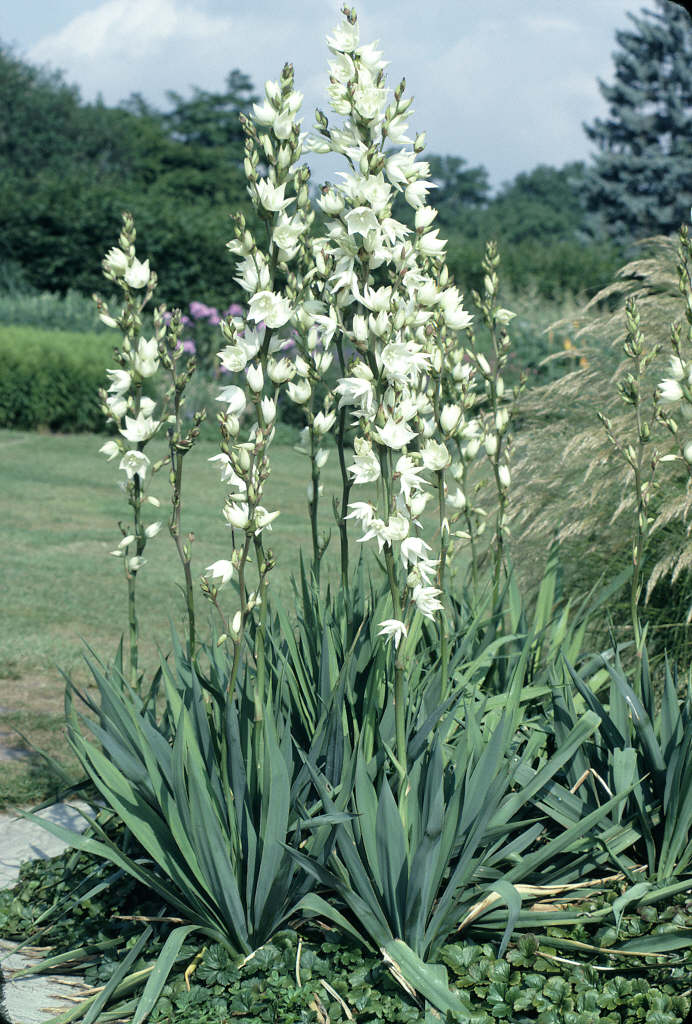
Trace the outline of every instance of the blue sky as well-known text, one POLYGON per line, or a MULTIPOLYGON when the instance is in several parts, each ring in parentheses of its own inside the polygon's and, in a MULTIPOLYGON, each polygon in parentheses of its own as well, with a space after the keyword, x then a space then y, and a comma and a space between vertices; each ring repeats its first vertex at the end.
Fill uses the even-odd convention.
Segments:
MULTIPOLYGON (((358 11, 363 42, 378 39, 389 63, 388 74, 392 86, 405 74, 409 93, 415 97, 411 126, 417 131, 426 131, 428 151, 463 156, 470 164, 485 163, 494 186, 542 162, 558 166, 573 159, 588 159, 589 145, 581 125, 606 112, 597 87, 597 78, 612 80, 615 29, 628 27, 627 10, 637 13, 644 4, 631 0, 367 0, 352 0, 358 11)), ((29 0, 5 4, 0 19, 0 39, 26 60, 63 69, 67 80, 79 85, 86 100, 100 95, 112 105, 136 90, 160 105, 168 88, 185 93, 192 84, 211 90, 220 89, 228 71, 236 66, 250 75, 258 88, 268 78, 277 78, 285 60, 294 62, 297 87, 305 93, 304 128, 312 128, 314 106, 324 106, 327 54, 324 37, 338 20, 339 0, 96 0, 29 0)))

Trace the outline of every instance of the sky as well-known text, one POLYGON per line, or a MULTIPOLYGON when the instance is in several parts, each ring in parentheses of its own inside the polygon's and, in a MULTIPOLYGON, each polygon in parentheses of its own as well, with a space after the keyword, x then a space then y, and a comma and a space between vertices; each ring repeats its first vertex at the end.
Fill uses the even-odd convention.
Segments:
MULTIPOLYGON (((485 164, 494 188, 543 162, 558 167, 571 160, 588 160, 591 148, 581 125, 607 113, 596 79, 613 80, 614 31, 628 26, 627 10, 638 13, 645 0, 396 0, 351 0, 358 11, 362 42, 378 40, 390 65, 386 71, 392 88, 405 75, 408 94, 415 96, 410 128, 426 132, 428 152, 461 156, 471 165, 485 164)), ((304 93, 304 129, 312 129, 315 106, 326 107, 327 51, 324 38, 339 20, 340 0, 68 0, 26 0, 4 3, 0 16, 0 40, 26 61, 62 69, 68 82, 79 85, 85 101, 100 96, 112 106, 136 91, 163 108, 167 88, 186 94, 192 85, 221 92, 227 72, 236 67, 250 76, 259 92, 266 78, 276 79, 288 59, 295 67, 296 87, 304 93)))

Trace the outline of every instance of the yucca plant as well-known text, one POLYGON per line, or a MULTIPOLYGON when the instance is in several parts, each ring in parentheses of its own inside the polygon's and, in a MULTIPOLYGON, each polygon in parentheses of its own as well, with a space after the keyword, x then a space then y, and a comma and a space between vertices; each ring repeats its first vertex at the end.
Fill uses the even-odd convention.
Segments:
MULTIPOLYGON (((328 824, 317 828, 313 807, 311 830, 303 836, 291 788, 297 772, 293 746, 284 718, 268 703, 263 720, 254 721, 253 675, 243 666, 237 677, 237 701, 226 700, 226 685, 230 669, 226 652, 208 648, 208 667, 204 674, 176 642, 170 660, 161 662, 158 699, 143 700, 116 664, 108 668, 92 659, 88 662, 99 694, 98 704, 67 681, 66 706, 69 739, 89 778, 141 847, 139 855, 128 854, 95 823, 95 834, 68 837, 71 844, 112 862, 160 896, 166 907, 177 912, 185 922, 169 934, 166 953, 152 977, 159 990, 146 992, 142 1004, 150 1008, 188 935, 193 931, 244 955, 266 942, 299 908, 314 882, 286 847, 301 844, 317 858, 329 832, 328 824), (80 697, 90 715, 78 713, 75 698, 80 697)), ((64 836, 64 830, 49 824, 49 829, 64 836)))
MULTIPOLYGON (((510 910, 500 948, 504 953, 521 908, 521 884, 535 884, 542 868, 586 851, 596 852, 598 828, 616 801, 563 829, 558 813, 542 812, 534 806, 553 779, 598 726, 598 715, 588 710, 550 758, 539 755, 540 737, 526 739, 518 730, 522 720, 520 672, 504 697, 505 709, 488 711, 482 701, 471 701, 442 712, 438 728, 428 724, 423 742, 420 732, 410 741, 406 788, 397 787, 391 762, 375 759, 369 762, 359 748, 351 762, 353 776, 335 790, 314 764, 307 764, 326 815, 353 815, 334 823, 335 844, 327 864, 313 861, 307 852, 293 850, 292 855, 326 889, 336 892, 350 914, 351 930, 365 942, 387 951, 399 939, 421 960, 433 960, 442 945, 489 893, 499 894, 510 910)), ((579 888, 579 873, 562 864, 563 881, 579 888)), ((330 904, 321 911, 342 926, 343 914, 330 904)))
MULTIPOLYGON (((630 685, 617 650, 610 658, 600 654, 579 672, 567 661, 569 676, 585 705, 599 715, 599 730, 575 756, 567 769, 568 780, 586 811, 597 807, 615 795, 629 792, 629 796, 616 808, 614 820, 629 823, 638 833, 637 852, 646 860, 646 880, 659 885, 690 877, 692 858, 692 692, 688 679, 686 695, 680 697, 677 671, 666 662, 661 697, 657 700, 645 643, 639 653, 640 670, 630 685), (602 703, 594 693, 593 678, 595 673, 605 670, 610 683, 607 703, 602 703)), ((553 699, 555 736, 558 746, 572 727, 577 716, 576 702, 568 686, 556 686, 553 699)))
MULTIPOLYGON (((311 884, 284 849, 283 843, 301 840, 300 825, 291 809, 290 788, 294 773, 292 743, 283 723, 268 705, 262 723, 253 722, 250 672, 241 673, 238 704, 219 698, 228 670, 225 656, 211 655, 209 675, 203 684, 199 667, 188 662, 179 648, 170 664, 162 663, 162 687, 167 707, 165 718, 175 721, 173 733, 159 727, 154 706, 146 707, 118 673, 89 664, 101 698, 95 722, 77 714, 73 701, 74 688, 68 685, 67 712, 70 741, 91 779, 152 859, 152 868, 145 871, 151 887, 220 942, 246 954, 266 940, 287 919, 311 884), (79 718, 97 742, 93 742, 80 731, 79 718), (205 701, 205 690, 216 695, 205 701)), ((132 874, 141 869, 131 861, 132 874)))

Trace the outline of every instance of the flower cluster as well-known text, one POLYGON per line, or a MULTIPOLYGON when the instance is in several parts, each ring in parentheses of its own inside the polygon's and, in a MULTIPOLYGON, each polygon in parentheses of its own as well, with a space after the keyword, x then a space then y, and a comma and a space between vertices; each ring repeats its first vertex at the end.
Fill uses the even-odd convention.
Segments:
POLYGON ((195 626, 193 585, 190 564, 193 533, 183 537, 181 525, 181 497, 183 460, 198 438, 205 411, 197 411, 188 423, 184 423, 185 389, 196 368, 196 360, 181 340, 186 318, 177 309, 170 314, 163 305, 155 309, 153 315, 154 334, 148 339, 143 334, 143 310, 156 288, 156 275, 150 271, 148 262, 138 262, 135 251, 135 229, 131 215, 124 214, 119 246, 110 250, 103 262, 103 274, 124 292, 124 305, 119 316, 112 316, 104 302, 96 295, 99 314, 105 324, 120 329, 123 336, 122 347, 113 350, 119 368, 107 371, 110 386, 100 392, 105 416, 114 426, 119 436, 106 442, 100 450, 110 460, 120 457, 119 467, 127 477, 122 483, 132 510, 132 522, 126 527, 119 523, 123 538, 112 554, 123 559, 129 594, 128 603, 130 626, 130 666, 133 685, 138 686, 138 629, 135 594, 136 573, 146 564, 143 554, 147 542, 158 534, 162 526, 160 519, 145 525, 142 514, 145 503, 160 508, 159 499, 147 493, 153 475, 165 465, 170 468, 171 502, 168 528, 176 546, 185 574, 185 592, 191 654, 195 647, 195 626), (165 423, 168 442, 168 455, 153 463, 143 449, 165 423), (157 401, 143 393, 146 381, 163 374, 170 379, 157 411, 157 401))
POLYGON ((217 591, 237 575, 241 605, 225 625, 238 653, 248 614, 258 607, 262 619, 268 574, 274 562, 270 551, 265 551, 262 536, 280 512, 263 506, 263 490, 270 471, 268 451, 273 438, 280 391, 296 375, 296 365, 282 354, 300 320, 296 293, 297 279, 292 267, 298 264, 310 222, 307 167, 296 167, 303 149, 297 114, 303 97, 293 87, 293 68, 286 64, 280 81, 266 83, 264 104, 255 106, 255 119, 242 119, 246 136, 244 163, 250 197, 259 217, 267 229, 268 245, 262 250, 240 215, 235 216, 234 237, 227 246, 239 259, 235 279, 247 295, 247 310, 232 309, 220 325, 226 344, 219 354, 220 367, 228 372, 245 375, 245 388, 234 384, 222 387, 217 399, 225 407, 218 417, 222 437, 221 452, 211 460, 219 463, 222 479, 230 487, 222 514, 233 533, 231 558, 219 560, 208 568, 213 580, 203 578, 203 590, 218 608, 217 591), (257 586, 251 591, 245 575, 253 550, 257 573, 257 586), (252 421, 247 441, 240 441, 240 416, 247 413, 252 421), (288 280, 288 284, 280 288, 279 279, 288 280))
POLYGON ((375 502, 351 501, 347 518, 359 523, 362 542, 373 540, 389 562, 395 617, 381 624, 381 632, 398 644, 407 632, 409 607, 432 619, 442 609, 440 580, 446 549, 435 559, 422 535, 421 515, 430 497, 430 482, 446 490, 444 475, 452 460, 446 440, 469 429, 462 406, 440 402, 448 350, 458 348, 457 332, 466 329, 471 321, 457 288, 451 284, 444 262, 445 243, 433 226, 437 213, 426 201, 431 188, 429 164, 420 159, 424 137, 409 138, 407 118, 412 100, 404 98, 404 83, 397 87, 389 104, 382 55, 374 45, 361 45, 356 15, 346 8, 344 20, 327 40, 331 51, 329 95, 332 109, 345 120, 336 128, 318 110, 316 132, 310 143, 312 150, 344 154, 353 170, 341 174, 339 183, 324 188, 318 202, 327 219, 325 236, 315 241, 316 273, 329 300, 329 330, 348 342, 354 353, 336 388, 340 409, 348 409, 357 431, 349 473, 352 483, 376 485, 379 496, 375 502), (392 216, 392 208, 399 195, 413 211, 413 229, 392 216), (394 559, 405 578, 401 585, 394 573, 394 559))
POLYGON ((157 535, 162 525, 159 520, 144 526, 141 520, 141 508, 145 502, 159 508, 159 500, 152 496, 145 497, 146 487, 159 464, 153 464, 143 449, 160 428, 161 417, 156 418, 156 401, 142 393, 144 382, 156 374, 159 367, 159 342, 156 336, 147 338, 142 335, 142 311, 156 288, 156 275, 150 270, 148 260, 140 263, 135 252, 135 231, 131 216, 125 215, 118 247, 110 249, 103 261, 104 276, 122 289, 125 304, 119 316, 113 317, 104 301, 96 298, 100 318, 107 326, 119 329, 123 335, 122 347, 114 352, 119 367, 107 371, 109 386, 100 392, 103 412, 109 422, 113 424, 119 436, 106 442, 100 450, 109 461, 119 458, 119 469, 126 475, 123 484, 134 512, 134 525, 130 528, 121 527, 122 539, 112 554, 124 559, 126 575, 135 574, 145 563, 143 553, 147 540, 157 535))

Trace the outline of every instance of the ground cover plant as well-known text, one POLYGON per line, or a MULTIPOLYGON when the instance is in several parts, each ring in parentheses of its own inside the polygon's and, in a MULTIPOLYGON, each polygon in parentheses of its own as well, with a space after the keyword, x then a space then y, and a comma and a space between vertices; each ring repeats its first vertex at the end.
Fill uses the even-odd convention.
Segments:
MULTIPOLYGON (((423 1022, 426 1012, 410 993, 404 992, 383 959, 334 934, 302 928, 280 931, 250 959, 233 957, 222 946, 210 944, 201 958, 196 943, 181 949, 180 968, 165 987, 150 1019, 191 1023, 219 1020, 317 1022, 357 1020, 366 1024, 423 1022)), ((522 937, 503 959, 498 959, 495 945, 466 939, 445 944, 440 955, 455 991, 472 1009, 471 1019, 481 1024, 494 1020, 607 1022, 680 1021, 689 1005, 690 948, 680 950, 675 966, 658 964, 656 958, 610 958, 607 971, 572 962, 575 950, 566 950, 564 943, 578 938, 607 950, 616 935, 615 917, 590 926, 586 918, 579 932, 556 927, 522 937)), ((73 965, 95 990, 92 1001, 118 966, 118 949, 139 935, 136 916, 156 916, 160 908, 147 893, 102 862, 85 855, 68 852, 46 864, 25 864, 18 891, 0 896, 0 919, 5 937, 52 944, 57 959, 63 953, 73 957, 55 964, 63 974, 73 965), (76 932, 82 949, 74 955, 76 932), (89 901, 79 900, 82 893, 91 891, 89 901)), ((679 897, 662 916, 646 906, 637 911, 625 910, 620 921, 620 934, 632 937, 664 933, 691 924, 692 904, 679 897)), ((617 889, 610 886, 592 891, 589 909, 617 900, 617 889)), ((160 948, 171 925, 167 922, 153 922, 150 947, 160 948)), ((137 1000, 125 994, 121 1015, 134 1011, 137 1000)))
MULTIPOLYGON (((321 221, 311 208, 293 69, 288 64, 244 123, 247 187, 261 233, 237 214, 230 246, 246 301, 220 321, 218 451, 213 457, 226 496, 217 505, 226 541, 196 581, 195 534, 187 503, 190 468, 201 451, 205 409, 186 415, 186 395, 197 370, 196 354, 185 348, 183 313, 152 305, 158 282, 128 213, 102 267, 116 298, 97 298, 100 319, 118 338, 99 402, 112 434, 100 450, 121 483, 121 510, 109 553, 122 570, 126 628, 115 658, 88 651, 91 690, 66 673, 66 719, 70 744, 102 809, 83 837, 46 825, 77 848, 61 871, 85 873, 36 920, 22 890, 4 906, 9 922, 37 928, 62 910, 91 937, 77 950, 52 931, 58 966, 96 957, 97 990, 61 1019, 177 1017, 228 1013, 246 1019, 353 1019, 353 991, 362 1019, 541 1020, 681 1020, 687 1011, 692 800, 692 693, 685 666, 671 667, 658 694, 651 678, 642 605, 649 502, 643 452, 648 441, 636 386, 647 360, 635 304, 627 309, 625 353, 635 367, 619 393, 636 409, 637 441, 625 446, 606 419, 606 436, 631 470, 634 510, 633 569, 577 602, 559 592, 559 550, 552 548, 534 600, 527 602, 511 566, 510 525, 517 404, 524 383, 508 384, 513 313, 500 303, 500 253, 488 242, 473 318, 446 266, 421 135, 410 138, 404 82, 388 97, 381 52, 360 40, 356 13, 345 7, 330 48, 330 117, 318 110, 312 150, 345 156, 346 173, 320 191, 321 221), (282 401, 300 410, 310 544, 302 556, 289 604, 275 585, 283 507, 269 486, 277 462, 276 423, 282 401), (146 579, 166 530, 178 563, 182 612, 156 668, 145 663, 146 579), (628 589, 635 662, 625 670, 618 636, 596 653, 585 647, 586 629, 623 585, 628 589), (328 465, 336 471, 332 533, 322 525, 328 465), (392 216, 396 196, 410 206, 413 228, 392 216), (104 909, 125 880, 117 915, 104 909), (484 476, 495 501, 478 498, 484 476), (317 963, 321 953, 332 970, 328 982, 317 963), (107 917, 117 920, 116 934, 102 932, 107 917), (297 986, 285 984, 289 963, 297 986)), ((671 373, 658 386, 656 412, 676 442, 675 464, 691 462, 678 410, 692 403, 686 334, 673 327, 671 373)), ((690 241, 681 231, 679 262, 685 329, 692 332, 690 241)))

